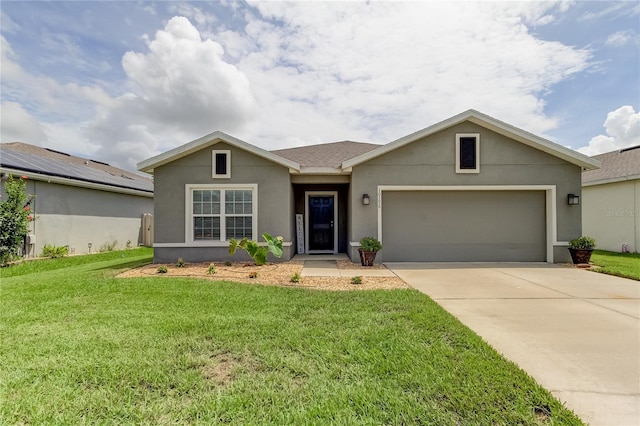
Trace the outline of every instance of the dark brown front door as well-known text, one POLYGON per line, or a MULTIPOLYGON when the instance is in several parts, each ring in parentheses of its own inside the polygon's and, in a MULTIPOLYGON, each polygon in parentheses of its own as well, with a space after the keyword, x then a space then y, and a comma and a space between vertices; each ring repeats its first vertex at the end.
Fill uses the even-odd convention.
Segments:
POLYGON ((323 196, 309 195, 309 251, 329 251, 333 252, 335 248, 334 233, 334 196, 323 196))

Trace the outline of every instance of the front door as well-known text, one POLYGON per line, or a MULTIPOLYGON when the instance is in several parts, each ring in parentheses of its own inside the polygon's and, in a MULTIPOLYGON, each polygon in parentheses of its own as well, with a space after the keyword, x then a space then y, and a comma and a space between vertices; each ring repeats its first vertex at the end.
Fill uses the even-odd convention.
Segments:
POLYGON ((308 193, 307 212, 307 225, 308 223, 307 236, 308 246, 307 251, 310 253, 336 253, 336 210, 335 201, 336 197, 334 193, 320 194, 316 194, 308 193))

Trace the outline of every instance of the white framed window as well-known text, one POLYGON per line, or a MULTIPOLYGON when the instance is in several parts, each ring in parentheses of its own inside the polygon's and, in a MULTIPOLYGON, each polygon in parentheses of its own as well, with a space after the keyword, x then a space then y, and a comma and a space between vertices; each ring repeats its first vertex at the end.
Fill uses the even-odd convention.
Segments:
POLYGON ((212 178, 231 178, 231 150, 212 150, 212 178))
POLYGON ((246 237, 256 241, 257 229, 257 184, 229 185, 188 184, 185 189, 186 197, 185 209, 186 213, 185 238, 186 242, 226 242, 233 238, 240 239, 246 237))
POLYGON ((480 173, 480 135, 477 133, 463 133, 461 134, 456 134, 456 173, 480 173))

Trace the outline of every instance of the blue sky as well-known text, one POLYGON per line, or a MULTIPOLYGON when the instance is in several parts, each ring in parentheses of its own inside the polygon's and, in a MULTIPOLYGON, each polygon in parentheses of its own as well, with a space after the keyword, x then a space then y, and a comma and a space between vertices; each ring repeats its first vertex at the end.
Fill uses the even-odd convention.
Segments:
POLYGON ((590 155, 640 144, 640 2, 585 1, 537 2, 314 2, 66 2, 0 2, 2 47, 0 130, 1 142, 23 141, 105 161, 132 170, 137 162, 219 129, 266 149, 345 140, 386 143, 471 108, 590 155))

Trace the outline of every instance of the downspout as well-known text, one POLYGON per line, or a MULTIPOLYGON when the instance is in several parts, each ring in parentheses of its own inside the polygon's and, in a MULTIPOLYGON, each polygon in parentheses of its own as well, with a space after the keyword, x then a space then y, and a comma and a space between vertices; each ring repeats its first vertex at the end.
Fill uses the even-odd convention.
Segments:
POLYGON ((635 249, 636 253, 640 253, 640 248, 638 245, 639 241, 638 242, 639 233, 638 224, 640 221, 640 200, 638 200, 638 193, 640 193, 640 179, 636 179, 633 190, 633 197, 635 210, 632 212, 635 217, 633 224, 633 232, 635 244, 635 249))

